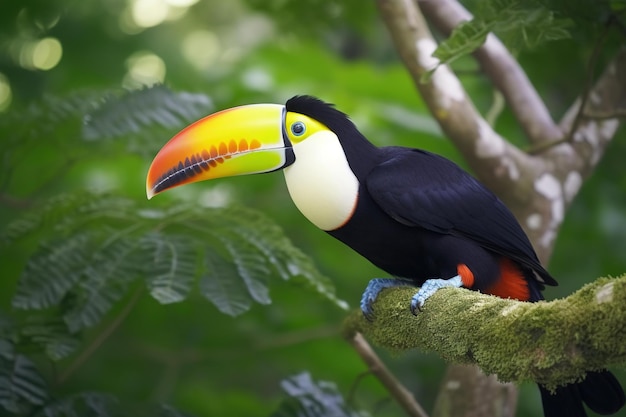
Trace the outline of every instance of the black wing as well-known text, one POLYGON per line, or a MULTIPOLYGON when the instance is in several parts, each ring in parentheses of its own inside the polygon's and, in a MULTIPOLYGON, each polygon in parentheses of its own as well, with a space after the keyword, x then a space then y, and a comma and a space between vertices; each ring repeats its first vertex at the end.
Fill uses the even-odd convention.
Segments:
POLYGON ((440 156, 421 150, 395 147, 383 148, 388 155, 385 161, 372 170, 366 180, 366 186, 375 202, 390 216, 403 224, 422 227, 432 231, 465 237, 492 251, 515 260, 535 271, 547 285, 556 285, 556 282, 541 265, 529 240, 514 216, 496 196, 474 178, 452 162, 440 156))

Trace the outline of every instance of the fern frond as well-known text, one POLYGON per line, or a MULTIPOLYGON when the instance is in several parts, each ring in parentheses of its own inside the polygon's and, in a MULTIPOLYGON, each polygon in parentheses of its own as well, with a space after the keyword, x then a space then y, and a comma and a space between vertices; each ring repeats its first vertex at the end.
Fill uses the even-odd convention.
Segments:
POLYGON ((220 231, 224 236, 238 235, 243 240, 257 249, 271 268, 271 270, 285 280, 291 280, 316 293, 341 308, 347 309, 347 303, 336 297, 334 286, 330 280, 319 272, 310 258, 294 245, 285 235, 281 228, 270 220, 260 212, 237 206, 220 209, 215 209, 216 213, 205 217, 224 219, 221 223, 215 225, 215 229, 220 231))
POLYGON ((121 408, 117 399, 112 395, 94 392, 83 392, 56 400, 46 405, 36 414, 33 415, 36 417, 72 417, 76 416, 107 417, 126 415, 128 414, 121 412, 121 408))
POLYGON ((155 127, 168 128, 179 128, 191 121, 209 113, 213 108, 211 100, 205 94, 195 94, 183 92, 175 93, 161 84, 141 89, 128 91, 121 95, 108 95, 102 103, 94 110, 85 116, 83 135, 86 140, 94 140, 112 138, 141 133, 148 129, 155 127))
POLYGON ((70 334, 68 329, 64 322, 58 317, 48 318, 30 317, 24 324, 20 326, 20 336, 26 340, 21 340, 21 344, 26 344, 33 343, 41 347, 46 356, 52 360, 57 361, 67 357, 76 351, 80 345, 80 341, 74 336, 70 334))
POLYGON ((281 381, 281 386, 288 398, 282 402, 278 410, 273 413, 271 417, 282 417, 295 416, 320 417, 328 416, 343 417, 364 417, 368 414, 362 414, 348 405, 334 383, 326 381, 314 381, 309 373, 305 372, 290 377, 281 381))
POLYGON ((0 359, 0 407, 14 413, 22 413, 34 406, 39 406, 45 403, 48 398, 48 389, 45 381, 32 361, 22 354, 17 354, 9 360, 4 359, 0 359))
POLYGON ((255 247, 251 245, 239 235, 221 233, 220 238, 237 270, 238 275, 245 285, 251 297, 257 302, 261 304, 270 304, 271 302, 267 285, 270 279, 270 271, 265 258, 255 247))
POLYGON ((201 294, 215 305, 220 312, 232 316, 237 316, 249 310, 252 304, 252 300, 247 287, 238 276, 236 267, 231 261, 226 259, 213 249, 207 249, 204 253, 204 270, 200 278, 199 283, 201 294))
POLYGON ((0 120, 0 128, 13 133, 9 136, 23 140, 33 139, 50 138, 50 133, 66 123, 72 123, 79 127, 82 116, 96 108, 98 102, 103 93, 94 91, 80 91, 71 93, 62 97, 47 95, 40 100, 32 103, 26 108, 18 108, 5 114, 0 120))
POLYGON ((65 239, 57 239, 46 242, 42 242, 39 249, 28 261, 18 283, 17 288, 12 300, 12 304, 15 308, 27 310, 36 310, 48 308, 59 304, 63 297, 79 282, 82 272, 90 257, 89 246, 90 237, 89 233, 79 233, 65 239))
POLYGON ((158 301, 163 304, 179 302, 187 298, 193 284, 196 273, 196 251, 188 237, 180 236, 168 236, 155 232, 150 232, 141 239, 141 250, 145 252, 146 263, 141 268, 151 295, 158 301))
POLYGON ((114 239, 108 238, 103 244, 96 246, 97 242, 102 241, 102 233, 109 238, 113 234, 110 229, 104 228, 98 232, 90 234, 94 240, 90 257, 86 259, 81 272, 81 279, 72 289, 70 296, 70 302, 63 305, 63 317, 71 332, 75 332, 83 328, 90 327, 98 323, 105 314, 111 309, 115 302, 119 300, 127 293, 129 286, 139 275, 135 256, 139 243, 136 239, 128 238, 122 233, 117 233, 114 239))
POLYGON ((42 234, 51 235, 54 229, 62 219, 73 218, 73 214, 78 210, 92 198, 91 194, 83 193, 66 194, 68 193, 55 196, 44 202, 37 209, 26 212, 21 216, 9 223, 0 233, 0 242, 7 244, 11 244, 22 239, 36 235, 42 234))
MULTIPOLYGON (((253 302, 270 304, 269 285, 274 278, 290 279, 319 294, 339 306, 345 307, 345 303, 337 299, 330 281, 319 273, 312 262, 287 239, 281 229, 257 212, 245 208, 205 209, 182 202, 169 209, 112 196, 86 194, 52 200, 36 214, 29 214, 8 226, 3 235, 5 242, 39 234, 56 238, 43 241, 29 260, 20 279, 13 303, 16 308, 30 310, 59 306, 70 334, 96 324, 127 292, 131 284, 139 277, 143 277, 152 296, 161 303, 179 302, 187 298, 195 282, 199 281, 201 293, 226 314, 236 315, 248 310, 253 302)), ((57 356, 65 353, 60 347, 57 356)))
POLYGON ((518 51, 524 49, 534 48, 543 43, 572 37, 568 29, 572 26, 572 20, 568 18, 562 18, 554 11, 548 8, 546 3, 538 0, 532 0, 524 2, 517 0, 488 0, 480 2, 473 19, 458 26, 445 41, 441 42, 433 55, 439 59, 441 64, 450 63, 473 52, 483 44, 489 32, 495 32, 511 50, 518 51))

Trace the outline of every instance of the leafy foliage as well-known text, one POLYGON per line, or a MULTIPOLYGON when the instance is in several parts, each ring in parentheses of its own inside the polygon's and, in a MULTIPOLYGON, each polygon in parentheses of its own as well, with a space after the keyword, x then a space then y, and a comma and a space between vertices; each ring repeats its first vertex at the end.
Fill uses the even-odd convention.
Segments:
MULTIPOLYGON (((72 353, 79 345, 77 338, 81 331, 99 324, 115 305, 143 280, 152 298, 163 304, 181 302, 187 298, 197 284, 201 294, 223 313, 234 316, 244 313, 255 303, 266 304, 271 302, 268 285, 275 278, 288 279, 297 278, 335 305, 345 307, 335 296, 333 287, 315 268, 309 259, 293 246, 280 229, 257 212, 239 207, 204 209, 191 204, 179 203, 173 208, 164 208, 120 197, 83 193, 55 197, 38 211, 33 211, 9 224, 1 235, 4 244, 14 244, 33 236, 43 236, 23 271, 12 302, 15 309, 33 312, 52 310, 59 313, 45 316, 31 315, 19 326, 7 326, 9 338, 0 340, 2 362, 0 368, 0 405, 11 412, 21 412, 24 401, 33 406, 42 405, 47 399, 46 384, 30 359, 16 351, 32 344, 39 346, 50 359, 59 360, 72 353)), ((56 405, 45 415, 65 415, 67 408, 88 410, 95 415, 109 415, 107 401, 87 395, 67 400, 56 405)))
POLYGON ((208 209, 182 203, 173 208, 147 207, 132 200, 106 195, 86 194, 57 198, 36 214, 32 213, 8 225, 2 237, 5 242, 14 242, 36 232, 54 238, 42 241, 27 263, 13 299, 13 307, 31 311, 60 306, 65 321, 72 332, 95 325, 128 290, 139 277, 143 277, 153 298, 162 303, 180 302, 187 297, 195 281, 201 281, 201 292, 222 311, 236 316, 249 309, 251 302, 270 303, 267 284, 274 275, 286 280, 297 276, 323 296, 339 306, 344 306, 335 296, 329 281, 321 276, 309 259, 293 246, 278 227, 257 212, 239 207, 208 209))
POLYGON ((449 38, 440 43, 433 55, 440 60, 440 64, 447 64, 473 52, 482 45, 490 32, 496 33, 510 49, 517 51, 527 48, 533 48, 546 42, 568 38, 571 36, 568 29, 572 26, 572 21, 567 18, 559 17, 557 13, 546 6, 545 2, 537 0, 523 2, 516 0, 488 0, 480 3, 473 19, 460 25, 454 29, 449 38))
POLYGON ((15 157, 5 161, 13 163, 4 164, 3 171, 9 171, 18 160, 27 143, 34 145, 52 143, 56 146, 68 149, 70 156, 78 150, 86 150, 85 146, 77 146, 78 141, 100 141, 104 139, 128 139, 125 143, 128 150, 139 153, 153 152, 156 145, 154 141, 148 140, 155 134, 175 130, 211 111, 213 107, 210 97, 199 93, 173 92, 161 84, 141 89, 127 91, 117 90, 75 92, 62 97, 47 96, 36 102, 31 103, 26 109, 16 109, 0 118, 0 130, 5 138, 0 144, 0 150, 5 155, 15 157))
POLYGON ((354 410, 346 404, 342 396, 338 391, 335 383, 323 381, 315 382, 309 373, 303 371, 303 373, 293 376, 282 381, 281 384, 284 392, 290 397, 284 401, 276 412, 272 414, 272 417, 359 417, 364 417, 368 414, 354 410))
POLYGON ((0 338, 0 407, 12 413, 21 413, 28 410, 31 406, 39 406, 45 403, 48 398, 47 384, 33 362, 23 354, 16 352, 14 344, 8 339, 0 338))
MULTIPOLYGON (((92 110, 84 115, 82 137, 87 140, 97 140, 132 136, 135 140, 142 139, 138 143, 134 142, 129 143, 131 150, 146 152, 146 147, 155 141, 146 140, 157 130, 177 128, 208 113, 213 109, 213 105, 209 97, 199 93, 173 92, 161 84, 155 86, 118 94, 110 93, 104 96, 92 110)), ((148 147, 148 152, 154 150, 148 147)))

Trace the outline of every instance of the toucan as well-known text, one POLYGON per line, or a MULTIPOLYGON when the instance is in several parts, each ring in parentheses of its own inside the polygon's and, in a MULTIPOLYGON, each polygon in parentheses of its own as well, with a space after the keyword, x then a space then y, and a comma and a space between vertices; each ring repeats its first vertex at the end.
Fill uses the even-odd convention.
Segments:
MULTIPOLYGON (((291 97, 285 104, 250 104, 220 111, 189 125, 167 142, 155 157, 148 171, 146 188, 148 198, 171 188, 199 181, 238 175, 283 171, 289 193, 297 207, 311 223, 347 245, 392 277, 370 280, 361 299, 361 308, 368 319, 375 317, 372 305, 381 290, 403 284, 420 287, 408 306, 416 315, 433 292, 444 286, 462 287, 501 297, 533 302, 541 300, 544 286, 558 284, 541 264, 526 234, 503 202, 477 180, 450 160, 424 150, 396 146, 378 147, 368 141, 347 116, 332 105, 309 95, 291 97)), ((584 404, 597 413, 612 414, 625 404, 625 396, 619 382, 609 371, 588 372, 582 381, 560 387, 553 392, 539 385, 545 417, 586 417, 584 404)))

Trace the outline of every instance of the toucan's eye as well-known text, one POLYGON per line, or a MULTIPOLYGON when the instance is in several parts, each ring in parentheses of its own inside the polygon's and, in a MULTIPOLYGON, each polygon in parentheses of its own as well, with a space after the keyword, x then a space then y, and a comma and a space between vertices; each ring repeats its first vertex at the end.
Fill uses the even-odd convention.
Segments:
POLYGON ((304 123, 300 121, 295 121, 291 126, 291 132, 292 132, 294 136, 301 136, 305 133, 306 129, 306 127, 304 123))

